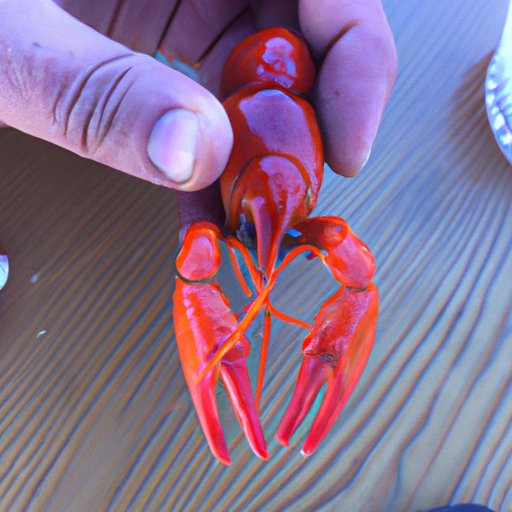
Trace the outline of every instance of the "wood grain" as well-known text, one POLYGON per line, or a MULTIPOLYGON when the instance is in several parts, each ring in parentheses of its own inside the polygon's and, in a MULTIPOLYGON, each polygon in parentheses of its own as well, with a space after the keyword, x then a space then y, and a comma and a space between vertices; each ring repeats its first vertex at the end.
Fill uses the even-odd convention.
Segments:
MULTIPOLYGON (((388 0, 384 2, 396 39, 401 71, 367 169, 352 181, 328 175, 317 213, 342 215, 372 248, 377 258, 381 308, 376 346, 356 392, 318 452, 308 459, 300 457, 300 444, 308 426, 302 427, 287 451, 271 439, 290 396, 300 358, 300 329, 276 325, 262 401, 264 426, 270 446, 271 462, 262 463, 249 452, 221 390, 220 400, 225 428, 231 443, 233 465, 227 469, 214 461, 204 441, 181 373, 173 338, 171 306, 172 260, 178 242, 174 194, 87 161, 12 130, 0 131, 0 238, 10 257, 12 275, 0 298, 0 510, 94 511, 99 510, 189 510, 414 511, 456 502, 479 502, 500 511, 512 511, 512 170, 501 157, 487 125, 483 100, 483 81, 488 60, 499 35, 506 8, 506 0, 388 0)), ((320 301, 328 286, 315 269, 300 264, 277 291, 275 300, 291 311, 309 314, 308 302, 320 301), (303 273, 302 285, 294 278, 303 273)))

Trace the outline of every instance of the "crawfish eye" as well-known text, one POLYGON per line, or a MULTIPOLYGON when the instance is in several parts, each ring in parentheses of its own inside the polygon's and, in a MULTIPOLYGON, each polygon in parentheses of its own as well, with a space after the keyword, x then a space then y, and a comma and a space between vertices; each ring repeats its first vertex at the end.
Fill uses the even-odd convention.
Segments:
POLYGON ((244 214, 240 214, 239 221, 239 225, 238 229, 236 233, 237 238, 252 251, 256 250, 256 233, 254 225, 248 222, 247 218, 244 214))
POLYGON ((288 230, 286 234, 291 237, 293 238, 297 238, 301 236, 302 235, 301 232, 293 228, 292 228, 288 230))

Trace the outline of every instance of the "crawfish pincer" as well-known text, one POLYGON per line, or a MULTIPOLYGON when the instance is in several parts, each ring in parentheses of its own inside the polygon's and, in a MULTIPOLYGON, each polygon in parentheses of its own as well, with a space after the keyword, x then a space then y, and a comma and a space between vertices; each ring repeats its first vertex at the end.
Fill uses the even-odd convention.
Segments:
POLYGON ((322 180, 324 163, 321 137, 312 106, 302 97, 314 84, 316 73, 307 46, 301 37, 286 29, 276 28, 262 31, 247 38, 235 48, 226 62, 222 79, 225 107, 234 130, 234 149, 220 182, 227 224, 223 229, 209 221, 195 222, 186 230, 176 262, 176 286, 173 299, 175 333, 183 371, 205 436, 214 455, 225 465, 231 462, 217 408, 215 389, 218 379, 222 380, 242 429, 254 453, 263 459, 269 458, 258 411, 264 375, 265 357, 270 337, 272 317, 298 325, 308 330, 302 345, 303 359, 293 395, 276 434, 277 441, 286 446, 307 414, 322 387, 327 387, 322 403, 303 446, 302 452, 308 456, 316 449, 336 419, 358 382, 369 356, 375 335, 378 306, 377 288, 372 282, 375 271, 374 259, 368 247, 358 239, 344 220, 336 217, 308 217, 316 203, 322 180), (313 325, 280 312, 270 301, 270 294, 283 269, 300 254, 320 259, 339 285, 335 293, 322 304, 314 318, 313 325), (220 243, 224 245, 242 288, 249 297, 252 293, 243 276, 235 253, 243 257, 255 294, 240 315, 235 314, 217 279, 222 257, 220 243), (252 389, 246 363, 250 348, 246 333, 249 326, 263 312, 264 331, 256 391, 252 389))

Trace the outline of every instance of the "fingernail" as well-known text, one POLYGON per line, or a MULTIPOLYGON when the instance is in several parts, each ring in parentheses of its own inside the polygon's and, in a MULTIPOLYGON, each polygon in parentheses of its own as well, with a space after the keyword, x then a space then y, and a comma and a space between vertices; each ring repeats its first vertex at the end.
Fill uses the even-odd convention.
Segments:
POLYGON ((372 148, 370 145, 361 165, 360 170, 364 168, 368 161, 370 157, 372 148))
POLYGON ((149 138, 148 147, 148 155, 155 166, 166 176, 175 183, 186 183, 192 176, 195 160, 199 126, 197 116, 190 111, 183 109, 174 109, 165 113, 156 123, 149 138))

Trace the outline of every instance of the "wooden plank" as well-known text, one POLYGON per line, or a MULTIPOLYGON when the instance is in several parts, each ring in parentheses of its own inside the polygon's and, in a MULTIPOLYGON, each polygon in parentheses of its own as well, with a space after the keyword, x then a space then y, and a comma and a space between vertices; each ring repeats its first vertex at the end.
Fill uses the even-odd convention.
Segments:
MULTIPOLYGON (((498 151, 486 122, 482 84, 489 55, 498 38, 506 8, 506 0, 408 0, 384 1, 396 37, 401 71, 367 168, 354 180, 342 180, 329 174, 317 213, 342 215, 372 248, 377 258, 381 308, 376 346, 362 380, 348 406, 316 454, 306 460, 299 456, 303 427, 287 451, 271 439, 288 401, 300 358, 300 329, 278 326, 270 354, 262 403, 264 424, 272 459, 266 464, 252 456, 221 393, 220 399, 225 427, 232 444, 233 465, 227 469, 214 461, 205 445, 180 369, 172 334, 171 295, 172 258, 178 241, 173 193, 117 173, 10 130, 0 131, 0 240, 9 253, 12 274, 0 298, 0 510, 308 510, 397 511, 419 510, 454 502, 478 501, 500 511, 512 511, 512 171, 498 151)), ((307 300, 319 301, 327 286, 314 269, 298 266, 274 299, 291 311, 309 313, 300 288, 307 287, 307 300), (305 286, 294 282, 297 273, 304 274, 305 286)))

